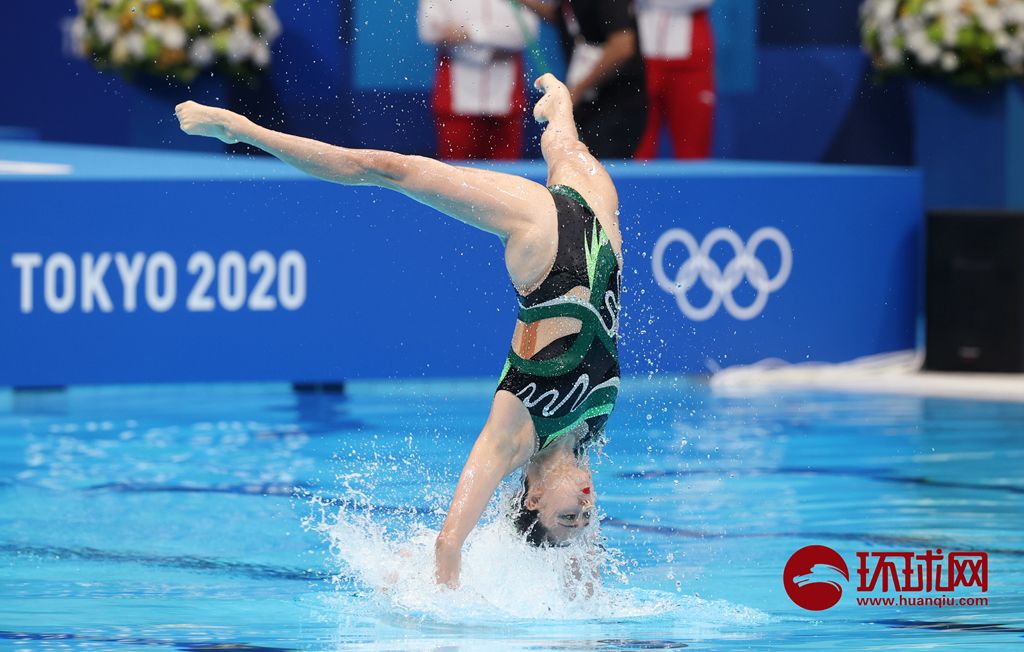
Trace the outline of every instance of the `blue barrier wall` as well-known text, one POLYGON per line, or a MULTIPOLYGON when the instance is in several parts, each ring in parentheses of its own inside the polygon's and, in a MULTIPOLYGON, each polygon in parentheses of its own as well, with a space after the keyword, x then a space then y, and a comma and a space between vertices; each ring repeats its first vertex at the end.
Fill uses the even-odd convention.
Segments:
MULTIPOLYGON (((499 374, 515 321, 515 298, 504 271, 499 242, 394 193, 319 183, 270 160, 0 142, 7 159, 68 166, 49 176, 0 176, 5 237, 0 242, 0 384, 34 385, 191 380, 328 380, 357 377, 490 376, 499 374)), ((772 357, 834 361, 914 346, 921 188, 917 173, 891 169, 779 164, 617 164, 611 169, 621 196, 625 262, 622 327, 623 367, 627 373, 704 371, 709 363, 725 366, 772 357), (759 300, 763 302, 750 320, 734 316, 759 300), (685 315, 710 303, 709 315, 685 315), (756 249, 750 245, 756 234, 767 237, 756 249)), ((496 166, 512 173, 543 179, 542 164, 496 166)))
POLYGON ((928 205, 967 209, 983 206, 991 206, 1024 209, 1024 84, 1011 82, 987 89, 952 89, 942 84, 920 83, 913 87, 915 114, 915 145, 919 160, 926 161, 925 198, 928 205))

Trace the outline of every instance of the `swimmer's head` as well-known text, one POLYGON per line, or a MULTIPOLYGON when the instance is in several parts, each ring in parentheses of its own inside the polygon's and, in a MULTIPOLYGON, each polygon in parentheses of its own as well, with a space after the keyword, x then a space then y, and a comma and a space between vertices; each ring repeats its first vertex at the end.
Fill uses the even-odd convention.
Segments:
POLYGON ((513 521, 517 530, 531 544, 537 546, 555 546, 566 545, 583 532, 593 520, 595 494, 589 469, 571 463, 548 467, 531 482, 528 476, 524 475, 522 492, 517 496, 513 511, 513 521))

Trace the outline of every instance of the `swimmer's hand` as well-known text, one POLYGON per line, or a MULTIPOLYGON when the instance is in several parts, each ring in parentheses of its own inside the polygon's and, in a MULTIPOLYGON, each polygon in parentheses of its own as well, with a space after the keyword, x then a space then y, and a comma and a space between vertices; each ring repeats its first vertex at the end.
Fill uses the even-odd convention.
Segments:
POLYGON ((534 118, 539 123, 556 122, 560 119, 572 119, 573 100, 569 89, 551 73, 546 73, 538 78, 534 83, 535 87, 545 93, 534 107, 534 118))
POLYGON ((179 121, 182 131, 190 135, 217 138, 226 144, 234 144, 239 142, 238 133, 248 120, 244 117, 228 110, 207 106, 191 101, 187 101, 175 107, 175 113, 179 121))
POLYGON ((435 578, 438 584, 445 585, 453 589, 458 588, 461 560, 461 546, 454 543, 445 538, 439 536, 435 544, 435 578))

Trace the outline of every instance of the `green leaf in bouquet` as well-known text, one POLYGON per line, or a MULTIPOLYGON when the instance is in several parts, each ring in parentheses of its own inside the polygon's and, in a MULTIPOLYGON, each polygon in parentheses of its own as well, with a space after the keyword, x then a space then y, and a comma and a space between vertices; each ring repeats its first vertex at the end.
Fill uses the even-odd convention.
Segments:
POLYGON ((211 42, 216 53, 221 56, 225 56, 229 50, 230 35, 227 30, 222 30, 212 35, 211 42))
POLYGON ((870 49, 874 50, 879 48, 879 33, 877 29, 871 28, 866 28, 863 34, 863 41, 870 49))
POLYGON ((145 41, 144 50, 146 59, 150 60, 154 60, 158 58, 162 50, 160 42, 154 36, 146 36, 145 41))
POLYGON ((91 37, 86 37, 83 41, 83 54, 85 58, 90 59, 100 58, 101 54, 98 41, 91 37))
POLYGON ((196 0, 185 0, 182 9, 181 21, 183 26, 190 34, 200 29, 202 20, 201 22, 200 12, 196 0))
POLYGON ((165 15, 171 16, 180 19, 184 12, 184 7, 182 3, 176 2, 172 2, 168 0, 162 0, 161 3, 164 9, 165 15))
POLYGON ((972 25, 961 28, 957 35, 957 46, 962 49, 971 49, 976 48, 978 36, 975 25, 972 25))
POLYGON ((995 53, 997 49, 993 36, 987 32, 984 32, 978 35, 978 48, 983 54, 987 55, 995 53))

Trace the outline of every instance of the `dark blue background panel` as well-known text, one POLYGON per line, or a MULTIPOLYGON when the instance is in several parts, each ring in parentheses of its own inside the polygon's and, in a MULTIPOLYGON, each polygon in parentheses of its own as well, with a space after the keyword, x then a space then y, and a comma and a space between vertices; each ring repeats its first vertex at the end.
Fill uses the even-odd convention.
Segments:
MULTIPOLYGON (((343 0, 313 3, 278 3, 276 7, 285 30, 275 45, 272 71, 254 89, 222 78, 204 77, 190 88, 154 78, 139 78, 130 83, 111 73, 102 73, 62 49, 61 24, 75 14, 75 0, 54 0, 50 2, 0 2, 0 23, 22 26, 36 36, 31 39, 0 39, 0 73, 19 101, 0 103, 0 128, 17 128, 20 134, 35 134, 46 140, 186 149, 222 150, 220 143, 187 138, 176 131, 171 109, 186 98, 232 108, 272 128, 347 145, 395 149, 408 153, 435 154, 436 142, 427 88, 433 69, 433 50, 418 43, 414 31, 415 2, 386 3, 343 0)), ((716 0, 712 14, 716 32, 719 103, 715 125, 715 157, 728 158, 907 165, 913 162, 909 106, 903 82, 874 87, 856 40, 856 2, 759 4, 752 0, 716 0)), ((563 70, 559 48, 549 32, 541 42, 552 68, 563 70)), ((526 157, 539 157, 536 126, 527 126, 526 157)))
POLYGON ((859 29, 859 11, 861 0, 778 0, 759 3, 760 24, 759 31, 761 44, 773 46, 805 47, 815 45, 858 45, 860 40, 859 29))
MULTIPOLYGON (((20 385, 205 380, 326 380, 357 377, 498 376, 514 325, 516 302, 504 270, 499 242, 396 194, 380 190, 341 187, 311 180, 271 160, 0 142, 0 159, 70 165, 68 175, 0 177, 5 236, 0 252, 0 383, 20 385)), ((771 357, 833 361, 914 346, 921 190, 917 173, 890 169, 745 163, 680 164, 616 164, 611 169, 621 197, 626 263, 622 321, 623 364, 627 373, 698 371, 771 357), (694 277, 684 299, 697 306, 725 295, 713 270, 750 269, 735 266, 753 235, 766 226, 784 233, 793 265, 787 280, 767 295, 762 312, 749 321, 734 318, 723 305, 709 319, 694 321, 680 312, 677 287, 657 284, 651 258, 656 244, 672 229, 685 229, 698 247, 717 229, 731 229, 737 250, 724 241, 709 248, 703 280, 694 277)), ((676 241, 665 248, 662 273, 674 279, 688 258, 687 249, 676 241)), ((772 277, 784 262, 780 247, 766 241, 752 253, 772 277)), ((748 272, 728 295, 743 307, 757 299, 757 279, 748 272)), ((526 163, 493 167, 541 180, 544 166, 526 163)))
MULTIPOLYGON (((376 0, 354 0, 351 4, 354 17, 351 42, 355 70, 354 85, 356 90, 394 91, 427 90, 431 87, 435 72, 436 50, 420 42, 416 25, 418 1, 380 2, 376 0)), ((757 0, 716 0, 711 10, 716 36, 717 80, 719 92, 730 93, 751 91, 754 85, 757 32, 757 0)), ((550 25, 542 24, 538 44, 544 59, 557 76, 564 76, 565 66, 556 30, 550 25)), ((545 72, 535 68, 531 57, 526 57, 531 77, 545 72)))

